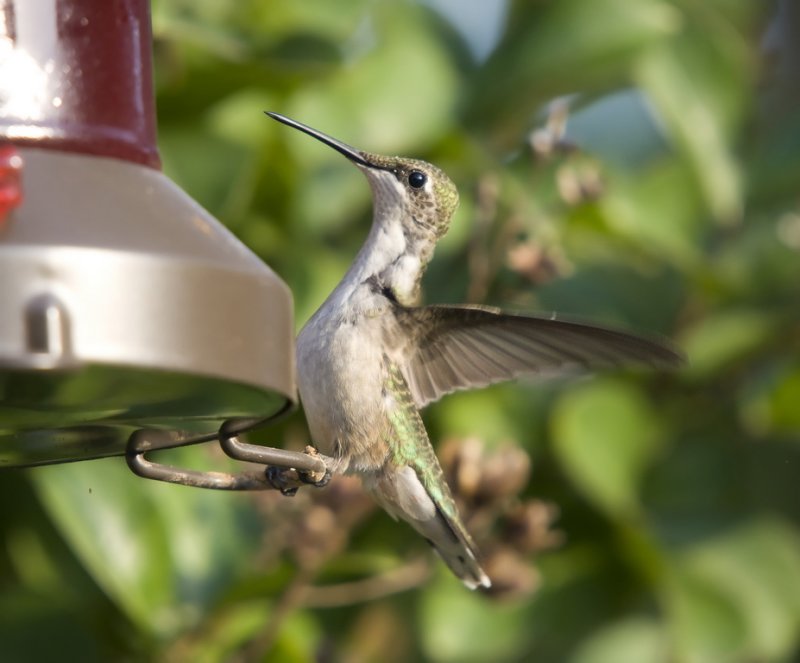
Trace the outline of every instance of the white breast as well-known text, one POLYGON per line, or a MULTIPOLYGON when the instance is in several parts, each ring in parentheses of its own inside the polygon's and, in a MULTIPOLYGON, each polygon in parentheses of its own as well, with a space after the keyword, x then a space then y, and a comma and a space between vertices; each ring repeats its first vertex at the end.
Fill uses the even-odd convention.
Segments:
POLYGON ((298 387, 313 441, 321 453, 339 458, 342 471, 346 469, 351 460, 360 464, 367 462, 365 456, 374 455, 375 449, 370 449, 381 429, 383 376, 382 323, 381 314, 341 316, 326 315, 324 306, 302 330, 297 340, 298 387))

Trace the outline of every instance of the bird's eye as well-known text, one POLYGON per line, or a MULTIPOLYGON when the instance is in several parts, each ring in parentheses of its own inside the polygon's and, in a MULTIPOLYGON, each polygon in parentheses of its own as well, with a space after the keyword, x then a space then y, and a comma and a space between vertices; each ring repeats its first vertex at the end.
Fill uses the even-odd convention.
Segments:
POLYGON ((427 182, 427 178, 426 174, 418 170, 412 170, 408 176, 408 181, 411 187, 418 189, 424 186, 427 182))

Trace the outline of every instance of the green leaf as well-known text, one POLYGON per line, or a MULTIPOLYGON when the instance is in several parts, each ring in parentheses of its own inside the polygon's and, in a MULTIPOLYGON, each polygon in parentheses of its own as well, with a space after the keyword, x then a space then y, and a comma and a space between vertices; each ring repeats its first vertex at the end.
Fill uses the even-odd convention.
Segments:
POLYGON ((474 117, 487 116, 496 121, 495 131, 498 135, 508 137, 522 131, 530 120, 531 108, 555 96, 624 84, 631 61, 640 50, 673 34, 681 28, 681 15, 671 3, 654 0, 597 0, 589 4, 578 0, 562 0, 556 3, 534 4, 518 3, 517 15, 512 17, 509 33, 482 71, 479 82, 474 88, 471 111, 474 117))
POLYGON ((574 657, 570 658, 570 663, 668 663, 670 656, 668 638, 663 628, 656 620, 639 617, 631 617, 614 623, 603 628, 585 640, 574 657))
MULTIPOLYGON (((67 541, 101 587, 141 628, 159 636, 166 636, 196 622, 216 599, 219 592, 245 564, 253 551, 257 538, 251 507, 244 496, 190 488, 148 481, 132 474, 122 458, 109 459, 38 468, 30 471, 30 475, 47 510, 67 541)), ((201 450, 186 449, 169 453, 174 462, 191 464, 201 450)))
POLYGON ((739 310, 729 309, 710 315, 703 319, 685 334, 681 344, 689 357, 688 375, 705 376, 721 369, 727 364, 742 360, 768 339, 775 326, 775 322, 758 310, 739 310))
POLYGON ((721 112, 716 112, 708 88, 698 73, 700 55, 692 50, 685 54, 667 46, 652 49, 638 62, 637 79, 655 105, 673 143, 688 161, 703 193, 708 208, 719 221, 729 223, 741 220, 742 204, 739 167, 730 144, 721 112))
MULTIPOLYGON (((302 88, 292 97, 284 110, 290 115, 359 149, 384 154, 412 154, 428 147, 446 128, 455 104, 458 84, 453 64, 425 21, 423 13, 403 5, 381 4, 375 6, 369 21, 369 37, 349 63, 319 85, 302 88)), ((340 230, 344 224, 369 217, 370 190, 362 175, 341 155, 309 137, 284 127, 282 131, 294 155, 298 157, 305 172, 295 200, 294 217, 308 227, 340 230)))
MULTIPOLYGON (((425 14, 402 5, 383 4, 376 6, 370 21, 370 38, 349 66, 340 70, 323 84, 303 89, 292 100, 288 113, 306 123, 367 151, 381 153, 409 152, 427 147, 447 126, 455 105, 459 85, 454 65, 442 44, 423 19, 425 14)), ((292 141, 297 152, 312 162, 339 161, 343 157, 328 149, 322 149, 307 137, 298 135, 292 141)))
POLYGON ((611 174, 608 193, 600 201, 609 226, 619 234, 632 240, 640 246, 690 273, 702 266, 705 258, 701 250, 701 242, 705 229, 699 214, 702 203, 693 184, 691 173, 683 165, 671 160, 661 162, 644 171, 637 172, 635 176, 611 174))
MULTIPOLYGON (((737 625, 736 634, 729 633, 731 651, 749 651, 753 660, 785 660, 794 649, 800 618, 800 537, 795 530, 782 522, 771 518, 764 518, 751 521, 725 534, 696 547, 681 556, 683 567, 724 599, 736 612, 741 623, 737 625)), ((693 626, 684 623, 684 629, 690 629, 692 638, 699 637, 700 624, 693 626)), ((739 655, 729 660, 742 660, 739 655)))
POLYGON ((488 603, 480 594, 467 592, 461 584, 451 578, 446 578, 434 584, 424 593, 418 614, 421 642, 427 660, 442 662, 476 663, 489 660, 502 661, 518 650, 527 639, 523 606, 504 606, 488 603))
POLYGON ((683 663, 738 663, 746 643, 745 620, 740 610, 717 584, 709 581, 702 574, 679 568, 670 574, 665 591, 665 601, 670 621, 677 658, 683 663))
POLYGON ((643 396, 631 385, 611 379, 603 379, 577 387, 563 395, 556 405, 552 420, 553 439, 556 453, 565 471, 580 490, 599 507, 616 516, 632 516, 639 510, 639 485, 643 475, 660 443, 662 431, 656 414, 643 396))
POLYGON ((162 131, 160 137, 160 147, 165 171, 180 187, 192 192, 192 196, 204 207, 216 215, 225 205, 240 179, 247 177, 252 154, 251 148, 209 134, 197 127, 174 127, 162 131), (226 168, 219 168, 219 164, 226 164, 226 168))
POLYGON ((792 370, 782 377, 775 386, 771 395, 769 407, 771 423, 778 430, 796 432, 800 431, 800 409, 798 405, 800 401, 800 367, 796 366, 792 370))
POLYGON ((273 129, 273 121, 264 115, 264 111, 273 109, 276 104, 275 97, 258 88, 244 88, 227 96, 208 110, 206 114, 206 123, 216 136, 233 144, 241 145, 251 151, 258 145, 263 142, 273 129))
POLYGON ((0 596, 0 638, 2 642, 2 660, 11 663, 19 663, 40 661, 77 660, 87 663, 106 661, 99 644, 91 635, 81 614, 75 610, 75 603, 67 597, 42 596, 5 589, 0 596))
POLYGON ((577 145, 582 150, 587 151, 607 164, 611 164, 637 172, 639 168, 664 154, 666 146, 655 118, 645 96, 638 90, 632 88, 607 94, 587 105, 576 109, 569 116, 566 127, 566 138, 577 145))
POLYGON ((513 417, 509 409, 520 402, 520 386, 492 386, 486 390, 455 394, 442 403, 436 405, 433 414, 440 426, 450 435, 458 437, 476 437, 491 442, 498 442, 506 440, 519 440, 522 432, 530 428, 530 422, 520 422, 518 417, 531 412, 522 404, 513 417))

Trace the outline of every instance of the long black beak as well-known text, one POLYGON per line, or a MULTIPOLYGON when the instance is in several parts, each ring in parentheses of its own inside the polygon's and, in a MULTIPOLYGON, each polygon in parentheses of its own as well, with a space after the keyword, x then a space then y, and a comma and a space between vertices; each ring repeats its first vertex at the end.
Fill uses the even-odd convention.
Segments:
POLYGON ((368 162, 360 151, 332 137, 295 120, 275 112, 265 111, 266 115, 280 122, 297 129, 313 137, 336 150, 358 165, 371 168, 375 168, 377 166, 368 162))

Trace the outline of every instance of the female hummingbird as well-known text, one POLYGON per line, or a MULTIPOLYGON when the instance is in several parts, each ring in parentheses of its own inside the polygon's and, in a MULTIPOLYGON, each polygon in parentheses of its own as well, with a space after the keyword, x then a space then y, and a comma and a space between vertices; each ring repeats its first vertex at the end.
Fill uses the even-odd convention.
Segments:
POLYGON ((296 351, 299 393, 313 440, 334 473, 357 474, 372 497, 393 517, 403 519, 428 540, 454 574, 469 588, 490 587, 491 581, 480 565, 477 548, 460 518, 418 410, 448 393, 531 375, 578 368, 611 367, 633 363, 661 366, 681 363, 681 356, 665 345, 621 331, 552 319, 509 314, 491 308, 474 306, 417 306, 421 278, 432 256, 437 241, 445 234, 458 203, 458 193, 452 181, 437 167, 419 160, 378 155, 358 150, 308 126, 277 113, 266 114, 313 137, 344 155, 364 173, 373 191, 374 211, 370 233, 346 275, 299 333, 296 351))

